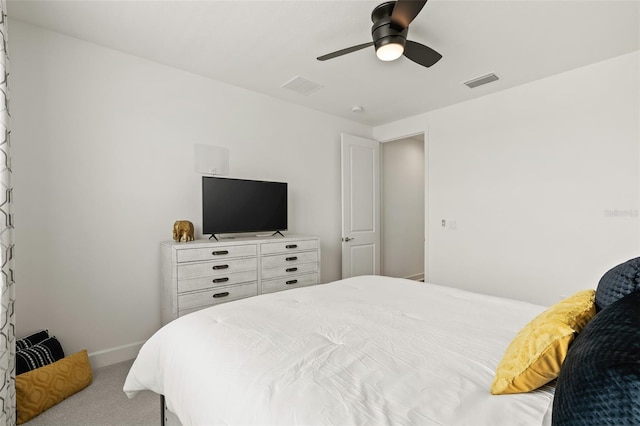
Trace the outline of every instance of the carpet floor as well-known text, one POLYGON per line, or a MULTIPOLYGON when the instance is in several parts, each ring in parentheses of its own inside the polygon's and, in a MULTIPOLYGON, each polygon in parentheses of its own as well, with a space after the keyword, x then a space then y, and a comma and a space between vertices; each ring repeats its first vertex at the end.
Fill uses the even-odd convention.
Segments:
POLYGON ((142 392, 132 399, 128 399, 126 395, 122 390, 126 376, 134 360, 132 360, 93 370, 93 382, 90 386, 75 394, 24 424, 28 426, 155 426, 161 425, 160 402, 160 397, 155 393, 148 391, 142 392))

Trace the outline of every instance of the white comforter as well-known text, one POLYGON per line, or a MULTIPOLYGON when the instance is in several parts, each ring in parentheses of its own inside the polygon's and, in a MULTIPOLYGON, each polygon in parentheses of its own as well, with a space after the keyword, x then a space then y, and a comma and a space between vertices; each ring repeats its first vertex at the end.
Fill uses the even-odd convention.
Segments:
POLYGON ((131 398, 140 390, 148 389, 166 396, 168 408, 176 414, 184 425, 247 424, 426 425, 537 425, 549 422, 552 392, 541 390, 527 394, 492 396, 489 391, 496 367, 510 341, 521 327, 545 307, 445 287, 392 278, 366 276, 245 299, 208 308, 175 320, 160 330, 145 343, 131 369, 123 389, 131 398))

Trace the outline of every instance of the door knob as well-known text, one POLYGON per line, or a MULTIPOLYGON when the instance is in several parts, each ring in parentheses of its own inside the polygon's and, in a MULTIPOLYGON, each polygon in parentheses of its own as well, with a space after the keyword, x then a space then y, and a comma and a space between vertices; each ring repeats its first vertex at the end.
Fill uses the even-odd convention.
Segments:
POLYGON ((352 240, 354 240, 354 238, 353 238, 346 237, 341 240, 344 242, 348 242, 352 240))

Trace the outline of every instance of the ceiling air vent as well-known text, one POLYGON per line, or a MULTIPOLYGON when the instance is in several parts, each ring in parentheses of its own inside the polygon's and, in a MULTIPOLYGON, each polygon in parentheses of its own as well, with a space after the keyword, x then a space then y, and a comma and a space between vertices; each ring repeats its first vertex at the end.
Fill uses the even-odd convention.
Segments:
POLYGON ((314 92, 323 87, 323 86, 318 83, 312 81, 299 76, 297 76, 280 86, 283 88, 289 89, 305 96, 310 94, 314 92))
POLYGON ((473 88, 498 80, 498 76, 492 73, 486 75, 484 75, 465 82, 463 83, 466 85, 470 88, 473 88))

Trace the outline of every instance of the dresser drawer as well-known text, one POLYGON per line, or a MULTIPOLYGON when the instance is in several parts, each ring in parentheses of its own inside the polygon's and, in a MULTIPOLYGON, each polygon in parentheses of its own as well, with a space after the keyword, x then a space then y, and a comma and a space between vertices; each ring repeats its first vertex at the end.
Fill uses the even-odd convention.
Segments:
POLYGON ((182 264, 177 266, 178 270, 177 276, 178 280, 203 277, 210 277, 224 275, 231 273, 254 270, 257 270, 257 258, 219 260, 208 262, 182 264))
POLYGON ((264 279, 277 278, 291 276, 304 273, 317 272, 318 270, 318 263, 303 263, 302 264, 272 268, 263 268, 261 277, 264 279))
POLYGON ((313 239, 311 240, 290 241, 263 243, 261 246, 261 250, 262 254, 269 254, 284 253, 293 251, 306 250, 318 250, 318 240, 313 239))
POLYGON ((276 255, 266 256, 262 257, 262 269, 273 267, 285 266, 294 265, 301 263, 316 262, 318 261, 318 255, 317 251, 312 251, 310 252, 299 252, 280 255, 276 255))
POLYGON ((243 283, 257 280, 257 271, 255 270, 249 271, 223 274, 198 278, 178 280, 177 285, 178 294, 179 293, 194 291, 243 283))
POLYGON ((184 262, 212 260, 238 257, 253 256, 257 256, 257 245, 253 244, 247 245, 238 245, 188 249, 180 250, 177 253, 177 261, 180 263, 184 262))
POLYGON ((243 298, 257 295, 257 282, 250 283, 233 286, 222 287, 211 290, 182 294, 178 295, 178 312, 185 310, 205 306, 213 305, 243 298))
POLYGON ((292 288, 300 287, 318 284, 318 273, 314 273, 310 274, 299 275, 292 277, 273 279, 262 281, 262 293, 268 293, 291 289, 292 288))

